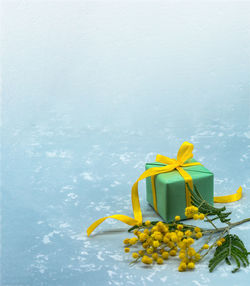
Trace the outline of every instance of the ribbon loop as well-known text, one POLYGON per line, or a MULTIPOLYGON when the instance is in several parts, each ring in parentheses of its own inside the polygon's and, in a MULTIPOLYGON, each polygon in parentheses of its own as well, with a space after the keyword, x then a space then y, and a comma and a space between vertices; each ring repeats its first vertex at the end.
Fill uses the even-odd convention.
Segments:
POLYGON ((168 157, 158 154, 157 154, 156 158, 156 162, 162 163, 167 165, 175 163, 177 161, 174 159, 172 159, 168 157))
POLYGON ((181 146, 178 152, 177 157, 177 162, 178 160, 181 164, 181 166, 184 162, 193 157, 192 150, 193 152, 193 144, 192 144, 188 142, 184 142, 181 146))

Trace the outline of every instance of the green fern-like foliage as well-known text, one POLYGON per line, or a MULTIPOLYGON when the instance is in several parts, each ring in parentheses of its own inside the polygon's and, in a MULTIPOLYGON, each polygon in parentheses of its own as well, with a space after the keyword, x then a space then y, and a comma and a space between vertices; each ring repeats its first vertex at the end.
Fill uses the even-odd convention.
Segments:
POLYGON ((222 245, 217 247, 213 257, 209 262, 209 271, 211 272, 215 269, 218 264, 224 260, 227 264, 231 265, 234 260, 234 263, 238 266, 231 271, 234 273, 239 270, 241 266, 247 267, 249 264, 248 256, 249 254, 244 245, 244 244, 237 235, 236 235, 229 234, 224 237, 225 241, 222 245))
POLYGON ((205 214, 215 216, 209 220, 212 221, 219 219, 221 222, 226 223, 230 221, 229 214, 230 216, 231 212, 226 212, 226 208, 225 207, 219 208, 217 208, 211 205, 206 201, 203 199, 200 193, 195 185, 194 186, 194 190, 191 190, 191 189, 187 183, 187 186, 191 194, 191 198, 192 204, 199 208, 199 212, 200 212, 205 214))

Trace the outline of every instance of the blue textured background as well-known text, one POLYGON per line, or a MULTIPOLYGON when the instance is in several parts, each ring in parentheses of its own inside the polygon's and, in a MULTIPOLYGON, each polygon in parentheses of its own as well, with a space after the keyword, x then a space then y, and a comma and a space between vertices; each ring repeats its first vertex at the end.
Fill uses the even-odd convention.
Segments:
MULTIPOLYGON (((90 239, 86 237, 86 227, 96 219, 111 214, 119 213, 131 215, 130 189, 133 183, 143 171, 145 162, 153 161, 157 152, 174 158, 181 143, 187 140, 195 144, 195 158, 215 173, 215 194, 220 195, 234 193, 239 185, 243 186, 244 195, 241 201, 229 204, 228 208, 233 211, 233 221, 250 216, 250 163, 250 1, 95 1, 2 1, 2 86, 3 100, 2 149, 1 286, 46 285, 170 285, 187 285, 204 286, 212 284, 248 285, 249 267, 233 275, 225 264, 211 275, 207 270, 208 258, 193 272, 181 273, 177 271, 177 259, 173 259, 164 265, 146 269, 140 265, 129 267, 129 257, 123 253, 122 241, 127 235, 127 225, 110 220, 102 224, 90 239)), ((145 220, 156 216, 145 200, 145 183, 140 183, 141 204, 145 220)), ((250 250, 250 223, 235 229, 250 250)))

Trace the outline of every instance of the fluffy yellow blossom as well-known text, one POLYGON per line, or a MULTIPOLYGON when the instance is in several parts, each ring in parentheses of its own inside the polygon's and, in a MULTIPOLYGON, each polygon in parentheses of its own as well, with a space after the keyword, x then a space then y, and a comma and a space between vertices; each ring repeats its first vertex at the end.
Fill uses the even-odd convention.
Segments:
POLYGON ((179 221, 180 220, 180 216, 175 216, 175 221, 179 221))
POLYGON ((137 243, 138 239, 137 237, 132 237, 134 238, 129 239, 129 243, 132 244, 132 245, 137 243))
POLYGON ((195 256, 195 261, 199 261, 201 259, 201 255, 198 253, 196 253, 195 256))
POLYGON ((159 265, 163 264, 163 259, 159 257, 157 260, 157 264, 161 264, 159 265))
POLYGON ((177 243, 178 247, 181 249, 185 248, 186 246, 185 242, 184 244, 183 241, 181 241, 177 243))
POLYGON ((208 249, 209 247, 209 245, 208 244, 204 244, 202 248, 204 249, 208 249))
POLYGON ((142 243, 143 242, 147 239, 148 235, 144 233, 142 233, 139 235, 139 239, 142 243))
POLYGON ((205 216, 202 212, 199 216, 200 221, 201 220, 204 220, 205 216))
POLYGON ((129 244, 129 238, 125 238, 127 239, 124 239, 123 243, 125 244, 129 244))
POLYGON ((194 220, 198 220, 199 219, 199 215, 198 214, 194 214, 193 217, 194 220))
POLYGON ((192 235, 192 232, 190 230, 186 230, 188 231, 185 231, 185 234, 187 237, 192 235))
POLYGON ((181 252, 179 255, 180 260, 181 259, 185 258, 185 253, 181 252))
POLYGON ((180 272, 182 272, 186 270, 184 269, 180 266, 178 268, 179 273, 180 272))
POLYGON ((156 225, 159 231, 162 231, 163 230, 165 226, 164 227, 163 221, 162 223, 161 221, 156 224, 156 225))
POLYGON ((181 262, 178 269, 180 271, 185 271, 187 267, 186 263, 185 262, 181 262))
POLYGON ((124 252, 128 253, 130 250, 130 248, 126 247, 125 249, 124 247, 124 252))
POLYGON ((167 245, 169 248, 173 248, 175 246, 174 242, 171 241, 167 243, 167 245))
POLYGON ((195 213, 196 212, 198 212, 198 208, 194 206, 191 206, 191 211, 195 213))
POLYGON ((185 212, 185 216, 188 218, 192 218, 192 214, 188 212, 185 212))
POLYGON ((140 256, 143 256, 145 253, 145 251, 143 250, 139 250, 138 252, 140 256))
POLYGON ((162 234, 157 234, 156 236, 155 234, 155 239, 159 241, 162 241, 163 237, 162 234))
POLYGON ((170 239, 171 237, 171 232, 168 232, 164 235, 170 239))
POLYGON ((174 233, 172 233, 171 238, 171 239, 173 242, 177 242, 178 240, 178 238, 176 234, 174 233))
POLYGON ((138 232, 140 232, 136 229, 133 231, 134 235, 138 235, 138 232))
POLYGON ((169 254, 167 251, 165 251, 163 252, 162 253, 162 258, 166 260, 167 258, 168 260, 169 254))
POLYGON ((158 240, 154 241, 153 242, 153 246, 156 248, 160 246, 160 244, 158 240))
POLYGON ((191 207, 187 207, 185 210, 185 214, 187 218, 190 218, 199 219, 198 212, 198 208, 194 206, 189 206, 191 207))
POLYGON ((177 228, 178 230, 182 230, 183 229, 183 225, 179 224, 178 223, 177 228))
POLYGON ((152 264, 153 260, 152 262, 152 258, 148 257, 149 256, 144 255, 141 260, 144 264, 152 264))
POLYGON ((152 237, 148 237, 146 241, 146 243, 151 244, 152 244, 153 240, 153 238, 152 237))
POLYGON ((158 256, 158 253, 154 252, 152 255, 152 258, 155 260, 157 260, 158 256))
POLYGON ((150 226, 151 223, 148 219, 146 222, 145 220, 145 225, 148 226, 150 226))
POLYGON ((181 249, 185 249, 187 245, 187 239, 183 239, 181 245, 182 243, 181 248, 181 249))
POLYGON ((162 221, 158 221, 160 222, 157 222, 156 226, 157 224, 157 227, 162 227, 164 225, 162 221))
POLYGON ((135 260, 136 259, 139 257, 139 254, 135 252, 132 254, 132 256, 135 260))
POLYGON ((197 232, 195 236, 199 239, 200 238, 202 237, 202 232, 197 232))
POLYGON ((149 254, 152 254, 153 252, 153 248, 147 248, 146 252, 149 254))
POLYGON ((158 230, 157 226, 153 226, 155 227, 152 227, 151 232, 152 233, 158 230))
POLYGON ((217 246, 221 246, 222 244, 223 243, 219 240, 216 242, 217 246))
POLYGON ((190 260, 186 257, 182 259, 182 262, 187 264, 189 261, 190 260))
POLYGON ((189 262, 187 266, 188 266, 189 269, 194 269, 195 268, 195 264, 193 262, 189 262))
POLYGON ((190 245, 194 243, 194 239, 189 237, 187 240, 187 244, 190 245))
POLYGON ((163 230, 165 233, 169 231, 169 230, 168 226, 164 226, 163 230))
POLYGON ((196 253, 195 249, 191 247, 188 249, 188 254, 190 257, 195 255, 196 253))
POLYGON ((184 235, 185 234, 181 231, 178 231, 177 234, 178 238, 182 238, 184 235))
POLYGON ((194 230, 196 232, 200 232, 200 228, 199 227, 195 227, 194 230))
POLYGON ((173 250, 170 250, 169 254, 172 256, 176 256, 176 252, 177 254, 176 250, 172 249, 173 250))
POLYGON ((161 241, 163 237, 161 232, 158 231, 154 233, 154 238, 157 240, 161 241))
POLYGON ((169 238, 165 235, 163 239, 163 242, 167 244, 169 242, 169 238))

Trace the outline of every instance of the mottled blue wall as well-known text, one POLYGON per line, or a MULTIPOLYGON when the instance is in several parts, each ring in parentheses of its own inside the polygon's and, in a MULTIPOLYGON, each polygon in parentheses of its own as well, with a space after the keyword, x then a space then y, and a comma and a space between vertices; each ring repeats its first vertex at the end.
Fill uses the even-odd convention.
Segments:
MULTIPOLYGON (((2 160, 2 285, 108 285, 126 285, 139 281, 144 285, 174 280, 177 286, 184 280, 175 270, 176 265, 163 267, 164 271, 154 269, 148 270, 138 267, 131 270, 123 259, 121 243, 125 233, 115 233, 96 237, 90 241, 85 236, 86 228, 92 221, 108 214, 120 213, 131 215, 130 190, 132 184, 144 169, 145 162, 154 160, 156 153, 174 157, 182 141, 187 140, 195 144, 195 157, 215 174, 215 193, 222 195, 234 192, 239 185, 243 185, 244 195, 242 201, 229 206, 235 213, 235 219, 250 216, 249 210, 250 100, 250 1, 25 1, 2 1, 2 93, 3 97, 2 160)), ((246 281, 246 270, 233 279, 225 265, 222 272, 208 275, 206 266, 189 275, 188 281, 195 281, 205 286, 215 281, 233 282, 246 281)), ((140 187, 143 213, 148 217, 155 215, 145 200, 145 187, 143 182, 140 187)), ((121 228, 126 231, 125 225, 110 221, 102 225, 98 231, 121 228)), ((241 231, 249 248, 249 227, 241 231)))

